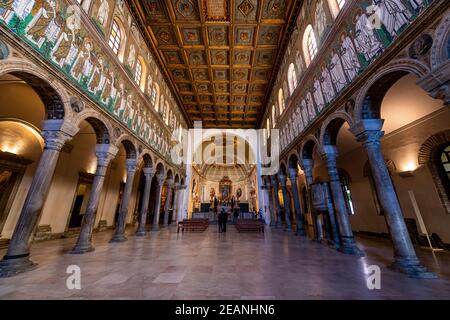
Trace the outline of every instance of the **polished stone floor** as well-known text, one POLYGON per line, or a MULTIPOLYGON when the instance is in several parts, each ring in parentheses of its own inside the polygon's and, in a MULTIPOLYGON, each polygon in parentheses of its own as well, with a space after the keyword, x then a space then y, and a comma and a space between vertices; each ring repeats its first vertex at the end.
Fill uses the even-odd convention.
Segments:
MULTIPOLYGON (((67 255, 75 242, 75 238, 47 241, 34 244, 32 248, 32 259, 40 264, 36 270, 10 278, 0 279, 0 299, 216 299, 446 299, 450 298, 450 254, 446 252, 432 254, 429 250, 418 249, 419 256, 429 269, 439 274, 439 280, 424 280, 410 279, 387 268, 392 256, 392 250, 388 241, 358 238, 358 244, 366 253, 366 257, 360 258, 345 255, 323 245, 274 229, 268 229, 264 235, 254 234, 239 234, 232 225, 226 234, 219 234, 215 226, 210 226, 206 232, 177 234, 175 228, 167 228, 142 238, 136 237, 130 233, 128 242, 109 244, 111 232, 96 233, 94 237, 96 251, 83 255, 67 255), (66 270, 69 265, 78 265, 81 269, 81 290, 68 290, 66 284, 67 277, 66 270), (370 290, 366 287, 368 265, 379 265, 381 269, 381 290, 370 290)), ((4 254, 6 250, 0 250, 0 255, 4 254)))

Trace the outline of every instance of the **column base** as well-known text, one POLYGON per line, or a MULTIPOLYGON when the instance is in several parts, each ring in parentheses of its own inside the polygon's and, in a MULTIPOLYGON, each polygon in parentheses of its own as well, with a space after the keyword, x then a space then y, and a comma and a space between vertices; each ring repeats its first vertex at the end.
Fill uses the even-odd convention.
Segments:
POLYGON ((0 278, 12 277, 25 272, 33 270, 37 268, 37 264, 30 260, 28 254, 27 256, 18 258, 14 258, 6 256, 0 262, 0 278))
POLYGON ((160 226, 158 225, 153 225, 152 227, 152 231, 159 231, 160 230, 160 226))
POLYGON ((147 232, 144 230, 138 230, 135 234, 135 236, 142 237, 147 235, 147 232))
POLYGON ((301 229, 297 229, 297 235, 303 237, 307 236, 306 235, 306 233, 304 229, 302 227, 301 229))
POLYGON ((434 273, 429 271, 420 263, 418 259, 396 259, 396 261, 389 266, 392 270, 406 274, 409 278, 428 279, 436 279, 439 277, 434 273))
POLYGON ((353 237, 351 238, 346 238, 342 237, 341 239, 341 243, 338 249, 338 251, 345 254, 352 255, 360 257, 364 257, 365 255, 363 251, 358 248, 355 242, 353 237))
POLYGON ((71 254, 82 254, 94 251, 95 249, 92 245, 92 244, 88 243, 90 244, 86 244, 78 245, 78 244, 68 253, 71 254))
POLYGON ((292 231, 292 227, 287 227, 283 230, 286 232, 291 233, 292 231))
POLYGON ((117 234, 115 235, 114 235, 112 239, 108 242, 112 243, 116 243, 125 242, 129 240, 122 234, 117 234))

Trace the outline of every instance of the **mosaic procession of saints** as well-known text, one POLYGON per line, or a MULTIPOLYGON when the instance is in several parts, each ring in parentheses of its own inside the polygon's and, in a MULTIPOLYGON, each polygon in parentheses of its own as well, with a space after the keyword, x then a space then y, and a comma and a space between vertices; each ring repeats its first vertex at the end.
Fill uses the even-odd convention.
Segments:
MULTIPOLYGON (((311 122, 324 107, 332 102, 338 94, 352 82, 364 68, 363 64, 367 65, 383 52, 384 48, 392 42, 408 24, 414 15, 419 13, 430 2, 425 0, 373 0, 371 6, 367 7, 365 11, 362 9, 358 10, 354 17, 354 30, 352 34, 343 33, 340 38, 341 47, 336 50, 332 50, 330 59, 328 64, 322 67, 320 77, 316 78, 311 92, 307 92, 304 98, 296 108, 292 115, 290 123, 281 132, 281 147, 285 148, 311 122), (405 3, 411 6, 407 7, 405 3)), ((327 21, 322 1, 318 1, 315 14, 316 25, 315 30, 320 40, 327 27, 327 21)), ((296 64, 301 77, 301 71, 300 67, 304 64, 297 61, 296 64)))
MULTIPOLYGON (((108 70, 105 59, 94 51, 94 45, 88 37, 83 39, 77 34, 80 28, 77 13, 78 7, 69 6, 66 13, 67 19, 63 21, 63 15, 60 11, 58 0, 0 0, 0 20, 9 25, 14 20, 21 22, 30 20, 24 30, 27 39, 39 48, 49 42, 52 46, 50 57, 59 67, 69 72, 72 77, 80 83, 84 83, 89 91, 96 96, 106 105, 112 105, 113 113, 134 130, 138 132, 140 136, 165 154, 169 153, 169 147, 165 139, 160 138, 156 133, 156 129, 151 117, 151 113, 140 104, 135 102, 122 81, 118 81, 114 72, 108 70)), ((105 28, 107 23, 110 11, 108 0, 101 0, 96 17, 98 22, 105 28)), ((132 44, 127 60, 129 67, 134 68, 136 61, 136 51, 132 44)))

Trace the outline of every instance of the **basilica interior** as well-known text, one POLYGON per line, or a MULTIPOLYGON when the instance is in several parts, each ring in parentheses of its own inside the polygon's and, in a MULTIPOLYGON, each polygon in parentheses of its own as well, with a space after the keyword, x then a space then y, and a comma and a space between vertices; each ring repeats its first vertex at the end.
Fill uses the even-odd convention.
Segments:
POLYGON ((0 2, 0 299, 448 299, 450 283, 450 1, 442 0, 17 0, 0 2), (80 270, 81 287, 69 288, 66 280, 74 265, 80 270), (380 275, 381 287, 370 287, 374 271, 380 275))

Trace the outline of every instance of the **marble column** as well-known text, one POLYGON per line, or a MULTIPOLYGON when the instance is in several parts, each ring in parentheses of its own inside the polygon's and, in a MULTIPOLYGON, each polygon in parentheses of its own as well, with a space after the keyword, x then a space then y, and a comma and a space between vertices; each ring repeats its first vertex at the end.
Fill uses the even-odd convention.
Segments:
POLYGON ((305 230, 303 224, 303 216, 299 197, 298 186, 298 172, 297 168, 289 168, 289 176, 291 183, 292 190, 294 203, 295 212, 297 220, 297 231, 298 235, 302 236, 306 236, 305 230))
POLYGON ((182 185, 181 188, 182 196, 180 197, 179 216, 179 221, 181 221, 185 218, 184 216, 184 212, 187 212, 186 208, 187 206, 186 198, 187 190, 187 185, 182 185))
POLYGON ((175 183, 174 186, 174 191, 173 200, 174 198, 173 204, 173 208, 172 221, 177 222, 178 218, 178 203, 180 195, 180 183, 175 183))
POLYGON ((170 208, 172 200, 173 190, 174 182, 173 178, 167 180, 167 191, 165 204, 164 211, 164 220, 163 218, 164 227, 168 226, 169 225, 168 221, 169 221, 170 208))
POLYGON ((284 201, 284 210, 286 223, 286 227, 285 231, 291 232, 292 228, 290 216, 290 198, 287 191, 287 179, 286 175, 282 174, 278 175, 279 182, 281 187, 284 201))
POLYGON ((185 185, 181 185, 180 184, 178 193, 179 192, 177 208, 176 219, 177 223, 178 222, 183 220, 182 214, 183 216, 183 205, 184 195, 186 188, 186 186, 185 185))
POLYGON ((117 146, 102 144, 96 146, 97 166, 85 213, 83 216, 80 233, 76 244, 70 252, 72 254, 81 254, 95 250, 92 244, 92 235, 95 223, 97 211, 99 204, 100 197, 104 184, 105 177, 108 166, 111 160, 116 156, 118 150, 117 146))
POLYGON ((279 184, 276 176, 271 176, 271 184, 273 188, 273 197, 276 209, 276 218, 277 216, 276 222, 276 226, 277 228, 281 228, 282 227, 281 208, 279 200, 278 192, 279 190, 279 184))
POLYGON ((15 228, 6 254, 0 262, 0 277, 9 277, 35 268, 36 264, 30 260, 30 246, 41 215, 43 206, 51 184, 60 153, 65 143, 71 139, 76 133, 78 129, 73 127, 64 130, 60 129, 63 125, 63 120, 48 120, 43 124, 44 130, 42 133, 45 143, 44 149, 38 164, 15 228))
POLYGON ((435 274, 426 270, 419 261, 409 235, 400 205, 388 170, 386 166, 385 159, 381 151, 380 140, 384 133, 382 130, 383 124, 383 120, 373 119, 368 120, 362 120, 351 128, 352 133, 356 136, 357 140, 362 143, 368 154, 368 157, 380 203, 384 211, 394 249, 394 262, 391 266, 396 270, 402 272, 411 277, 418 278, 436 278, 435 274))
POLYGON ((269 216, 270 218, 271 212, 270 214, 269 199, 271 194, 270 185, 264 184, 266 185, 262 185, 261 188, 262 192, 264 192, 263 199, 262 204, 263 202, 263 210, 264 220, 267 225, 268 219, 269 216))
POLYGON ((271 215, 270 226, 275 226, 276 224, 276 215, 274 202, 273 193, 273 189, 271 183, 267 183, 268 190, 269 204, 270 211, 271 215))
POLYGON ((126 219, 127 217, 129 204, 134 183, 134 179, 137 167, 137 159, 127 159, 126 162, 127 177, 122 200, 120 205, 119 212, 118 220, 114 235, 110 242, 123 242, 128 240, 125 236, 126 219))
POLYGON ((159 229, 160 207, 161 209, 161 197, 163 184, 165 179, 165 175, 164 174, 160 174, 158 175, 157 176, 157 183, 156 194, 154 200, 155 201, 154 208, 154 216, 152 230, 154 231, 158 231, 159 229))
POLYGON ((149 206, 149 201, 152 181, 153 175, 153 169, 148 167, 147 167, 143 169, 145 180, 145 181, 143 197, 141 206, 141 210, 139 218, 139 224, 135 235, 138 236, 145 236, 146 234, 145 226, 146 226, 148 208, 149 206))
POLYGON ((314 236, 314 240, 321 242, 323 238, 323 232, 321 220, 319 215, 317 214, 313 205, 312 196, 313 172, 314 163, 312 159, 302 159, 302 169, 304 172, 307 186, 309 206, 311 212, 311 216, 313 221, 314 236))
POLYGON ((344 253, 359 256, 364 256, 364 253, 358 248, 354 239, 351 226, 348 215, 348 211, 344 196, 343 191, 338 172, 336 160, 338 155, 336 146, 330 145, 325 145, 323 148, 324 152, 321 157, 326 161, 326 164, 330 181, 330 185, 334 206, 337 213, 338 222, 341 244, 338 250, 344 253))

